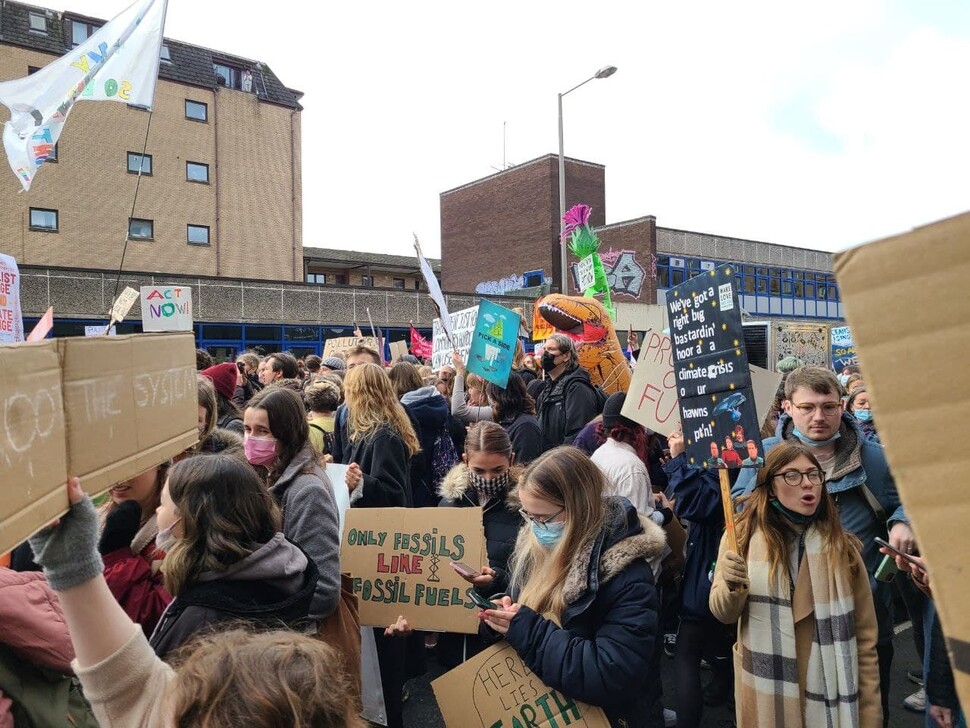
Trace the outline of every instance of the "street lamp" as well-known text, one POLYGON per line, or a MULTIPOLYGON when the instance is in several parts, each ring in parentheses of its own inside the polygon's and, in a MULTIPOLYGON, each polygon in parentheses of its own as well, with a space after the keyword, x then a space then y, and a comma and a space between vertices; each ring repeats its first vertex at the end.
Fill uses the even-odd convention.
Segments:
MULTIPOLYGON (((566 213, 564 144, 563 129, 563 107, 562 103, 563 97, 592 80, 608 78, 618 70, 616 66, 606 66, 597 71, 593 76, 563 93, 558 93, 558 116, 559 150, 558 162, 559 172, 560 233, 564 232, 565 226, 563 219, 566 213)), ((561 239, 560 243, 561 255, 561 276, 560 291, 564 294, 568 293, 567 263, 568 259, 566 241, 561 239)))

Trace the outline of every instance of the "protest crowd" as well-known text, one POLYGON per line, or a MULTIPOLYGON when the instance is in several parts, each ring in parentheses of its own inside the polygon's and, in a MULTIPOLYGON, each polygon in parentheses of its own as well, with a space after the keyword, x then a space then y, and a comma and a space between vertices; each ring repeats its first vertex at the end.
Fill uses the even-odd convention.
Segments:
POLYGON ((705 706, 733 705, 738 726, 885 726, 899 706, 888 704, 895 607, 906 605, 923 666, 914 676, 924 685, 905 707, 926 714, 926 725, 963 726, 929 577, 888 467, 868 402, 863 374, 854 365, 837 374, 790 358, 777 363, 784 378, 764 419, 763 458, 743 433, 711 448, 712 459, 747 464, 727 471, 737 514, 727 534, 718 469, 691 465, 681 429, 664 436, 623 415, 626 391, 605 396, 579 363, 573 337, 556 332, 527 357, 520 340, 504 388, 467 371, 461 355, 436 371, 409 354, 389 366, 380 352, 363 344, 326 358, 248 352, 218 365, 198 350, 198 443, 92 500, 74 479, 67 484, 70 511, 11 552, 0 572, 0 727, 31 726, 402 726, 408 682, 435 660, 450 671, 504 640, 525 667, 557 697, 600 708, 608 726, 699 726, 705 706), (385 627, 360 627, 351 580, 341 573, 341 510, 393 508, 481 509, 486 557, 482 563, 450 563, 477 597, 478 634, 415 630, 406 603, 385 627), (660 671, 674 674, 675 694, 662 694, 660 671))

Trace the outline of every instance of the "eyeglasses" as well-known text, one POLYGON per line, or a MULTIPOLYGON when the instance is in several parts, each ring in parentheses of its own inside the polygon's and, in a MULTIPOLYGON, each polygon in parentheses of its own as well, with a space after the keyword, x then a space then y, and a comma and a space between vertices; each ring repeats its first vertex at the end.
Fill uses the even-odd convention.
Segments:
POLYGON ((553 514, 545 517, 539 516, 534 516, 523 509, 519 508, 519 513, 526 521, 530 521, 536 524, 541 528, 544 529, 548 528, 548 524, 565 511, 565 507, 562 507, 560 510, 553 514))
POLYGON ((815 486, 822 485, 825 481, 825 475, 823 471, 814 469, 803 472, 795 470, 786 471, 782 473, 778 473, 773 476, 774 478, 782 477, 788 486, 800 486, 806 478, 810 484, 815 486))
POLYGON ((808 416, 812 416, 819 408, 825 416, 832 416, 841 410, 841 402, 826 402, 819 405, 805 403, 792 405, 803 415, 808 416))

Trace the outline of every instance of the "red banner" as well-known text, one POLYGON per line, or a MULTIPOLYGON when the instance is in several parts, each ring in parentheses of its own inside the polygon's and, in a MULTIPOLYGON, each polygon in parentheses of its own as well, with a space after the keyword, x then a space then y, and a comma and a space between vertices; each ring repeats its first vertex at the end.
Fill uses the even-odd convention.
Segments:
POLYGON ((432 343, 427 340, 412 326, 410 328, 410 348, 413 355, 423 359, 430 359, 432 355, 432 343))

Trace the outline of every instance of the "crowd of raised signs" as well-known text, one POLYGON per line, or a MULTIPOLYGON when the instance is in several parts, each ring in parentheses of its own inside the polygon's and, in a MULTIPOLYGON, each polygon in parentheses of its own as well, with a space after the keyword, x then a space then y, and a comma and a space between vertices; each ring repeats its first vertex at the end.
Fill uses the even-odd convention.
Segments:
POLYGON ((689 464, 683 433, 660 436, 622 415, 625 393, 603 397, 579 363, 573 338, 554 333, 536 360, 517 346, 508 384, 503 388, 466 372, 459 356, 437 372, 409 355, 387 366, 378 352, 360 345, 334 357, 242 354, 235 362, 216 363, 198 351, 198 443, 172 461, 158 464, 92 502, 74 479, 67 484, 70 512, 10 553, 0 573, 0 728, 31 726, 316 728, 373 724, 402 727, 409 682, 436 661, 451 671, 504 639, 533 678, 556 698, 521 691, 489 725, 566 725, 574 701, 600 709, 602 725, 698 727, 705 706, 733 704, 738 726, 883 726, 901 706, 888 704, 895 610, 905 603, 923 666, 912 677, 922 685, 904 707, 926 715, 927 725, 965 726, 932 597, 932 584, 882 451, 862 373, 805 366, 791 358, 777 364, 785 378, 762 430, 764 453, 728 438, 708 468, 689 464), (481 627, 476 635, 413 630, 406 605, 387 627, 360 627, 353 587, 340 569, 342 511, 347 508, 481 508, 487 560, 444 564, 465 579, 481 627), (727 537, 718 466, 732 465, 736 546, 727 537), (675 692, 663 695, 660 670, 673 671, 675 692))

